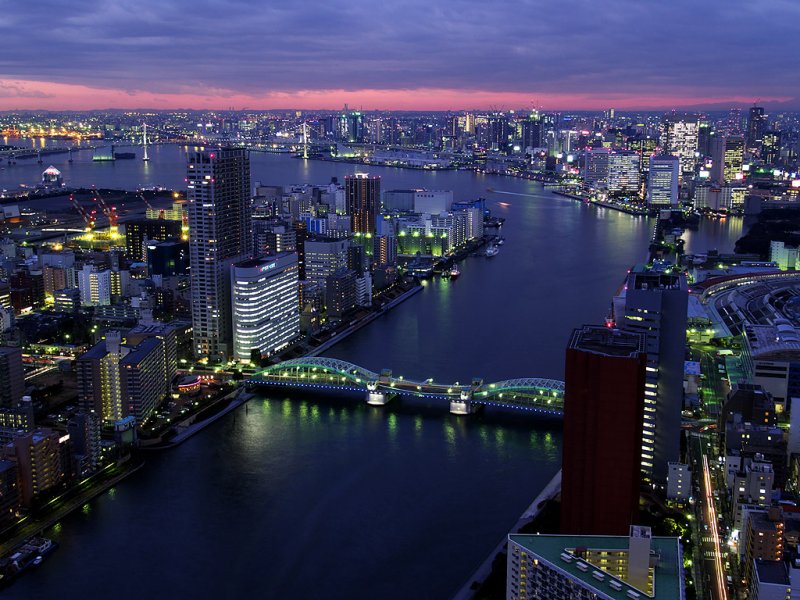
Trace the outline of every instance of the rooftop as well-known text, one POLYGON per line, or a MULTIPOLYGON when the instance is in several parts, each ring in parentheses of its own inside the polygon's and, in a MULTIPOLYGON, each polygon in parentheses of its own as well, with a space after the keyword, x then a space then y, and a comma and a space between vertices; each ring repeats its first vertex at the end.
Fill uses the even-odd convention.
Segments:
POLYGON ((581 329, 575 329, 569 343, 569 348, 586 351, 609 356, 626 357, 632 357, 645 352, 645 341, 641 335, 601 326, 584 325, 581 329))
POLYGON ((509 539, 524 547, 554 567, 565 572, 599 595, 616 600, 630 600, 637 597, 650 598, 657 600, 676 600, 684 597, 682 582, 683 577, 681 551, 678 538, 670 537, 651 537, 651 548, 660 558, 655 568, 653 584, 654 597, 603 570, 604 577, 602 581, 592 574, 600 569, 592 565, 587 569, 577 566, 589 564, 575 556, 570 562, 561 557, 564 553, 572 555, 571 549, 584 547, 594 550, 605 550, 616 551, 629 549, 630 540, 628 536, 533 535, 510 534, 509 539), (618 586, 609 585, 611 581, 618 582, 618 586))
POLYGON ((756 569, 758 576, 758 580, 763 583, 766 583, 789 586, 791 584, 786 564, 781 561, 766 561, 760 559, 756 561, 756 569))

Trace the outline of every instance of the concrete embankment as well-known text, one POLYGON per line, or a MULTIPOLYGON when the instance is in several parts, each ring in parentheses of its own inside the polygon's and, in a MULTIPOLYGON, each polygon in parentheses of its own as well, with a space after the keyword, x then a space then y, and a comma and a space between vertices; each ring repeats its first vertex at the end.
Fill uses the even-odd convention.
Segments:
MULTIPOLYGON (((498 554, 506 551, 507 535, 500 542, 458 592, 454 595, 454 600, 469 600, 473 597, 475 592, 491 573, 493 562, 498 554)), ((523 513, 517 522, 510 530, 509 534, 517 533, 521 527, 528 523, 537 516, 545 501, 555 498, 561 491, 561 470, 559 470, 531 504, 523 513)))

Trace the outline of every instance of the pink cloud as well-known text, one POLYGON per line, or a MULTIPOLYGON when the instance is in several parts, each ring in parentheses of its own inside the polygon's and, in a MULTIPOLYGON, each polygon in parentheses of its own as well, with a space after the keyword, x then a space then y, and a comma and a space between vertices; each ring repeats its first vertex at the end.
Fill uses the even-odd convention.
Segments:
MULTIPOLYGON (((178 93, 156 93, 139 90, 108 89, 61 83, 0 79, 0 89, 10 93, 0 93, 0 110, 44 109, 49 110, 133 109, 140 108, 165 109, 185 108, 194 109, 217 109, 228 108, 262 110, 283 108, 302 109, 337 109, 346 104, 364 109, 403 110, 513 109, 536 106, 545 110, 596 110, 612 107, 622 110, 661 110, 697 106, 750 104, 753 98, 741 96, 705 96, 649 94, 641 95, 626 93, 564 94, 535 92, 527 93, 495 91, 427 88, 394 90, 384 89, 345 90, 339 89, 274 92, 261 95, 245 94, 223 89, 178 93)), ((762 103, 780 103, 793 100, 787 97, 760 98, 762 103)))

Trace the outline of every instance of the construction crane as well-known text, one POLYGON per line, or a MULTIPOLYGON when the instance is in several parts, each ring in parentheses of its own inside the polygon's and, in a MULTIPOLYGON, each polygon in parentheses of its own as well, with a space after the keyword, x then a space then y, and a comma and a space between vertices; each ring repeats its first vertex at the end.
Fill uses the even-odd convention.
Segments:
POLYGON ((158 219, 165 220, 165 209, 156 209, 147 199, 142 193, 137 194, 142 200, 146 206, 148 210, 154 213, 158 210, 158 219))
POLYGON ((93 190, 93 194, 103 213, 108 218, 109 224, 109 237, 113 240, 119 238, 118 219, 118 215, 116 211, 116 207, 114 206, 109 207, 108 205, 97 190, 93 190))
POLYGON ((85 223, 85 230, 87 234, 91 234, 96 224, 96 217, 95 219, 96 212, 95 210, 89 211, 79 203, 73 194, 70 194, 69 201, 84 221, 85 223))

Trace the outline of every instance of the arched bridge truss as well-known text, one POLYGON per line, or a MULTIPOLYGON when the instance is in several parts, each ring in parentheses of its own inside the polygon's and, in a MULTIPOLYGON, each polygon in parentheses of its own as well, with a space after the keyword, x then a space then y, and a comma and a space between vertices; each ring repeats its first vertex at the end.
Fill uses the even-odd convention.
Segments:
POLYGON ((376 373, 354 364, 337 359, 324 357, 309 357, 289 360, 269 367, 255 374, 244 383, 249 387, 265 387, 314 390, 322 392, 333 392, 338 391, 364 393, 371 404, 383 404, 393 397, 400 395, 447 400, 451 402, 451 412, 472 412, 476 406, 484 405, 511 408, 554 416, 563 416, 564 382, 541 378, 525 378, 513 379, 487 384, 477 378, 468 384, 439 384, 430 379, 425 381, 410 380, 386 370, 376 373))

